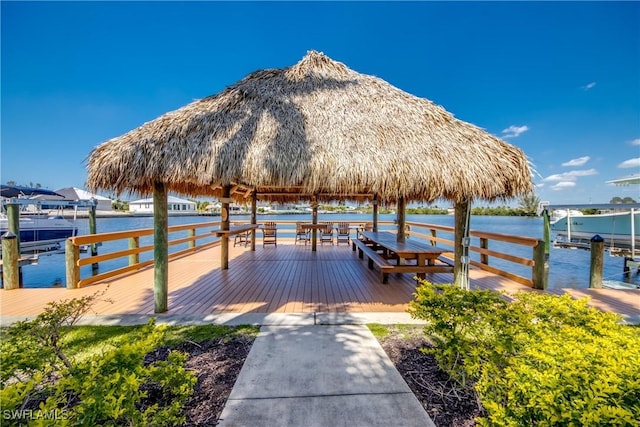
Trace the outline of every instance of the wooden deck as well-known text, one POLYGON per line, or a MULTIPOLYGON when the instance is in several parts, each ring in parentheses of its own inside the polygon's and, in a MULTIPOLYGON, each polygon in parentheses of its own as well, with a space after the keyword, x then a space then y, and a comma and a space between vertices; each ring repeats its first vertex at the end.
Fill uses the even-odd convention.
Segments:
MULTIPOLYGON (((278 246, 262 247, 258 240, 255 253, 244 247, 230 247, 229 270, 220 270, 220 247, 214 247, 171 261, 169 265, 169 284, 168 305, 170 314, 271 313, 327 313, 403 312, 412 298, 416 284, 411 274, 394 274, 389 277, 389 284, 380 284, 379 271, 368 269, 365 261, 359 259, 349 246, 319 245, 317 252, 311 252, 311 245, 294 245, 292 240, 278 239, 278 246)), ((98 302, 94 307, 95 314, 153 314, 153 268, 148 267, 140 271, 79 289, 52 288, 0 290, 0 308, 2 317, 32 316, 41 312, 48 302, 84 296, 108 288, 103 298, 110 298, 113 302, 98 302)), ((640 290, 568 289, 575 297, 591 296, 591 304, 601 309, 622 314, 628 318, 640 320, 640 290)), ((473 268, 470 273, 472 288, 504 290, 511 292, 531 289, 505 278, 473 268)), ((451 283, 451 273, 427 274, 427 280, 436 283, 451 283)), ((551 290, 557 294, 566 290, 551 290)))

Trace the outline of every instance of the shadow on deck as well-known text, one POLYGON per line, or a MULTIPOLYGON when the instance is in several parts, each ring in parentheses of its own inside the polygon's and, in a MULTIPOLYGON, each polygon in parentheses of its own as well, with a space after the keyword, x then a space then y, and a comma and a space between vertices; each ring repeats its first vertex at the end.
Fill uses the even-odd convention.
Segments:
MULTIPOLYGON (((277 246, 257 247, 255 253, 244 247, 230 247, 229 270, 220 270, 220 247, 211 248, 171 261, 169 267, 168 315, 195 315, 200 316, 226 314, 277 313, 303 314, 326 313, 404 313, 417 285, 411 274, 390 275, 389 284, 380 284, 378 271, 368 269, 366 263, 358 258, 350 246, 318 245, 318 252, 312 252, 309 245, 294 245, 292 241, 283 240, 277 246)), ((36 315, 42 311, 48 302, 84 296, 108 288, 104 298, 112 299, 113 303, 101 301, 95 304, 94 311, 96 315, 140 315, 144 317, 154 314, 153 287, 153 268, 146 268, 140 271, 76 290, 56 288, 22 289, 0 292, 3 323, 13 320, 36 315)), ((556 295, 568 291, 575 297, 590 296, 592 305, 606 311, 613 311, 624 315, 627 320, 636 323, 640 322, 640 291, 630 291, 599 289, 548 290, 556 295)), ((470 269, 471 287, 512 292, 531 289, 505 278, 476 269, 470 269)), ((436 283, 451 283, 452 273, 427 274, 427 280, 436 283)))

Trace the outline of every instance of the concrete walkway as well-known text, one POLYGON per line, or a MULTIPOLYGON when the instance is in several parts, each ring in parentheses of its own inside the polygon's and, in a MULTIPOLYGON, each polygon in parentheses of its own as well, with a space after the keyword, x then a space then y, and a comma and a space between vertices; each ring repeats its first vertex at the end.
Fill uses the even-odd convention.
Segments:
POLYGON ((250 351, 221 416, 219 426, 228 427, 294 426, 343 427, 435 426, 368 328, 361 325, 303 325, 299 326, 263 326, 250 351))
MULTIPOLYGON (((147 315, 86 315, 77 323, 88 325, 127 325, 144 324, 153 316, 159 324, 217 324, 234 325, 249 324, 261 326, 261 330, 253 345, 222 413, 219 426, 232 427, 297 427, 301 426, 318 427, 429 427, 435 425, 365 324, 370 323, 393 324, 422 324, 405 313, 306 313, 294 314, 231 313, 215 315, 175 315, 171 314, 147 315)), ((6 326, 27 316, 0 316, 0 324, 6 326)))

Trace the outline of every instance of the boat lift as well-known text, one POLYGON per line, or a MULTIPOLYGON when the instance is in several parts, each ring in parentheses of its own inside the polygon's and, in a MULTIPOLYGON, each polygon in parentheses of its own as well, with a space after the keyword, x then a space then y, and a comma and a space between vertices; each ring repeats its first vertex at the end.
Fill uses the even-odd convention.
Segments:
POLYGON ((544 238, 546 246, 550 244, 550 220, 549 211, 556 210, 566 210, 567 214, 567 234, 566 241, 554 241, 554 247, 586 249, 590 251, 591 245, 589 241, 576 239, 572 237, 571 230, 571 210, 595 209, 600 210, 630 210, 630 238, 629 244, 620 244, 620 242, 604 241, 604 246, 612 256, 624 256, 624 262, 623 271, 628 274, 632 270, 640 272, 640 248, 636 247, 634 214, 640 211, 640 203, 610 204, 551 204, 543 200, 538 207, 538 214, 543 216, 544 220, 544 238))
POLYGON ((617 247, 613 242, 605 242, 607 247, 613 255, 618 255, 636 257, 640 248, 636 248, 635 236, 636 234, 634 218, 634 214, 640 211, 640 203, 610 204, 551 204, 548 202, 540 202, 539 209, 539 213, 544 215, 544 211, 546 211, 545 220, 545 228, 550 227, 550 221, 547 225, 548 217, 548 212, 554 210, 566 210, 567 214, 567 242, 560 244, 569 247, 576 247, 581 248, 584 242, 574 242, 572 238, 571 225, 571 210, 577 210, 592 209, 613 211, 614 210, 630 210, 630 234, 629 245, 625 244, 617 247))

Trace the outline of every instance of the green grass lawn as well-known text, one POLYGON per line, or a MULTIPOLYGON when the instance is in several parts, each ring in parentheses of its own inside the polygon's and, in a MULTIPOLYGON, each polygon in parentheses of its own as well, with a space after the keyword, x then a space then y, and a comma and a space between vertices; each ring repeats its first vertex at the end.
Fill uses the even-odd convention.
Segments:
MULTIPOLYGON (((79 326, 67 327, 64 333, 63 344, 69 356, 73 357, 80 361, 95 355, 115 348, 127 341, 127 335, 141 329, 145 325, 127 326, 79 326)), ((257 327, 247 326, 234 327, 217 325, 173 325, 167 327, 165 336, 161 345, 166 345, 172 347, 188 341, 197 343, 224 338, 231 338, 238 335, 256 336, 259 330, 257 327)))

